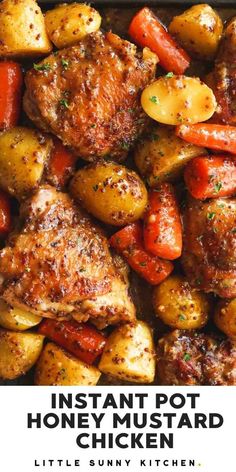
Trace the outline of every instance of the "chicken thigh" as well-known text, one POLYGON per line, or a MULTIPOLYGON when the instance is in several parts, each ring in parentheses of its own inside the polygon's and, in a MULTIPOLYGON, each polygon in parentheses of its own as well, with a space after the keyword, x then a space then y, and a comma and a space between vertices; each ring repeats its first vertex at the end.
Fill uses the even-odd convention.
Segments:
MULTIPOLYGON (((110 297, 115 281, 120 279, 108 247, 107 241, 102 231, 92 223, 89 217, 79 210, 68 195, 64 194, 49 186, 42 186, 21 208, 21 218, 24 222, 22 228, 10 237, 8 245, 0 251, 0 273, 3 278, 1 293, 2 298, 10 305, 25 309, 41 316, 56 318, 61 318, 80 313, 79 321, 86 321, 90 316, 90 311, 84 313, 80 310, 80 306, 83 301, 92 298, 106 295, 110 297)), ((135 316, 135 310, 132 302, 127 296, 127 305, 131 308, 126 311, 125 321, 133 320, 135 316)), ((116 323, 124 319, 123 313, 117 309, 116 316, 112 318, 111 323, 116 323)), ((102 316, 101 312, 98 310, 92 314, 94 318, 102 316)), ((111 324, 107 315, 105 324, 111 324)))
POLYGON ((136 53, 136 46, 110 32, 105 35, 98 32, 87 36, 76 45, 52 54, 26 74, 26 93, 24 99, 24 108, 30 119, 41 129, 52 132, 60 138, 64 144, 69 146, 82 158, 92 161, 108 155, 118 159, 125 157, 129 148, 143 131, 148 122, 148 118, 143 111, 140 102, 140 96, 143 89, 154 77, 157 58, 151 51, 145 49, 142 55, 136 53))

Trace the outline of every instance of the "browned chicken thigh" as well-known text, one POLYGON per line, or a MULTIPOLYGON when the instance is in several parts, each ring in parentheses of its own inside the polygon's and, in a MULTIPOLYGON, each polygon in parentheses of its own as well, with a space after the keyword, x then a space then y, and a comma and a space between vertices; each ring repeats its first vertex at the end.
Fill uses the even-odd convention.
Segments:
MULTIPOLYGON (((79 309, 82 302, 90 298, 108 295, 110 299, 115 281, 120 279, 110 253, 107 241, 102 231, 91 222, 90 218, 77 208, 68 195, 56 191, 53 187, 43 186, 35 194, 22 208, 21 216, 24 221, 24 226, 19 232, 12 235, 6 248, 0 251, 0 273, 3 277, 2 292, 1 297, 11 305, 26 309, 38 315, 55 318, 60 318, 76 314, 78 321, 85 321, 90 317, 90 313, 79 309)), ((108 313, 103 313, 100 308, 91 315, 95 318, 103 317, 103 325, 130 319, 133 320, 135 316, 135 310, 132 301, 127 297, 126 301, 128 307, 126 311, 117 309, 110 322, 108 313)))
POLYGON ((213 85, 218 104, 217 111, 214 116, 214 120, 216 119, 220 122, 233 125, 236 124, 236 16, 230 22, 226 28, 220 47, 219 53, 216 60, 213 76, 213 85))
POLYGON ((160 383, 167 385, 231 385, 236 385, 236 344, 229 339, 222 338, 212 335, 192 331, 176 330, 159 340, 157 351, 157 372, 160 383))
POLYGON ((29 117, 41 129, 52 132, 60 138, 64 144, 69 146, 82 158, 92 161, 104 156, 108 155, 118 159, 125 157, 129 148, 144 129, 148 122, 148 118, 143 111, 140 102, 140 95, 143 88, 154 78, 157 59, 156 55, 145 49, 143 55, 137 54, 135 46, 110 32, 105 35, 98 32, 87 36, 76 45, 60 51, 44 59, 36 68, 29 71, 26 75, 26 93, 24 99, 24 108, 29 117))
POLYGON ((236 296, 236 198, 231 198, 225 199, 219 198, 204 202, 192 199, 189 199, 186 210, 184 220, 184 251, 182 259, 184 269, 191 284, 208 292, 212 291, 216 293, 221 297, 231 298, 236 296))

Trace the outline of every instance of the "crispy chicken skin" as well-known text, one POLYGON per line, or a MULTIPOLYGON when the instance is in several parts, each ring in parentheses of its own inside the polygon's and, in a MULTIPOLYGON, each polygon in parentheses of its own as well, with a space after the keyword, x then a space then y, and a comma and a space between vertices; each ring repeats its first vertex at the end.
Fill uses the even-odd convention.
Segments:
POLYGON ((136 53, 136 46, 110 32, 105 35, 98 32, 89 35, 75 46, 59 51, 56 55, 52 54, 40 63, 41 70, 30 70, 26 75, 26 91, 24 99, 24 108, 28 116, 39 128, 51 132, 59 137, 65 145, 70 146, 78 155, 86 160, 92 161, 107 155, 120 159, 125 157, 129 148, 146 127, 148 119, 141 107, 140 100, 141 91, 154 78, 157 59, 154 54, 145 50, 143 56, 136 53))
POLYGON ((220 47, 216 61, 213 75, 214 91, 217 99, 218 105, 217 111, 214 116, 214 120, 223 123, 232 125, 236 125, 236 16, 230 22, 226 28, 220 47))
MULTIPOLYGON (((60 318, 79 312, 81 302, 90 298, 110 294, 115 280, 119 278, 109 250, 107 241, 101 230, 93 224, 89 218, 76 207, 68 195, 58 192, 53 187, 43 186, 22 206, 21 215, 24 224, 21 230, 11 236, 7 247, 0 251, 0 272, 4 279, 1 297, 11 305, 22 308, 45 317, 60 318)), ((80 317, 80 321, 86 321, 91 314, 88 312, 80 317)), ((133 319, 135 315, 133 305, 133 310, 127 314, 133 319)), ((120 321, 118 311, 115 322, 120 321)), ((109 318, 106 316, 106 324, 110 324, 109 318)), ((94 319, 97 313, 93 313, 94 319)))
POLYGON ((231 198, 225 199, 220 198, 211 200, 205 202, 189 199, 184 217, 184 250, 182 258, 182 263, 189 281, 194 286, 207 292, 213 291, 221 297, 231 298, 236 296, 236 198, 231 198))
POLYGON ((159 340, 157 350, 157 372, 160 383, 166 385, 209 385, 213 386, 220 385, 236 385, 236 344, 231 340, 192 331, 176 330, 159 340))

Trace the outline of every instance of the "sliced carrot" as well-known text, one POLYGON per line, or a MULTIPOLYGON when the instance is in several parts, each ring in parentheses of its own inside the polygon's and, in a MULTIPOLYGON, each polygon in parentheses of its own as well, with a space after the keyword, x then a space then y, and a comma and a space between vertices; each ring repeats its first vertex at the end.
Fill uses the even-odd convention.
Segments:
POLYGON ((186 125, 181 125, 176 128, 176 134, 181 138, 186 141, 199 146, 207 147, 211 149, 225 151, 236 155, 236 127, 233 126, 204 123, 205 124, 199 123, 200 124, 186 125))
POLYGON ((58 321, 50 319, 45 319, 39 327, 39 333, 44 335, 51 339, 87 364, 92 364, 102 352, 105 346, 106 341, 104 335, 93 327, 88 324, 81 323, 80 324, 73 320, 67 321, 58 321))
POLYGON ((154 14, 148 7, 144 7, 133 18, 129 27, 129 33, 131 37, 136 43, 142 47, 148 47, 159 56, 160 64, 166 71, 178 74, 183 74, 190 64, 190 59, 188 55, 176 42, 170 35, 154 14))
POLYGON ((149 204, 144 219, 144 245, 146 250, 155 255, 165 259, 173 260, 181 256, 182 250, 182 229, 180 213, 172 185, 168 183, 163 183, 156 189, 149 192, 149 204))
POLYGON ((194 198, 199 199, 213 198, 230 196, 236 193, 236 160, 227 156, 218 156, 200 156, 193 159, 187 164, 184 174, 185 183, 189 191, 194 198))
POLYGON ((77 158, 71 151, 65 147, 59 139, 54 138, 54 146, 49 162, 47 172, 47 179, 57 187, 62 187, 65 185, 73 170, 74 169, 77 158))
POLYGON ((23 79, 21 68, 19 64, 11 61, 2 61, 0 64, 0 129, 3 130, 17 125, 20 113, 20 109, 21 95, 23 79))
POLYGON ((152 285, 156 285, 162 282, 173 270, 173 266, 171 262, 160 259, 148 253, 144 248, 142 238, 143 231, 142 230, 142 226, 140 222, 136 222, 127 226, 113 235, 110 239, 111 246, 119 252, 122 256, 126 258, 128 263, 132 268, 135 271, 152 285))
POLYGON ((11 228, 11 204, 10 197, 5 192, 1 191, 0 192, 0 236, 3 237, 7 235, 11 228))

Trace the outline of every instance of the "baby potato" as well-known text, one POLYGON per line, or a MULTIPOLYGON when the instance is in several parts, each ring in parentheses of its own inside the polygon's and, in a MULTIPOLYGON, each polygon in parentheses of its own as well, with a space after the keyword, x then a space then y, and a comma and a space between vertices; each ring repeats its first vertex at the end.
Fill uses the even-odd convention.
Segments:
POLYGON ((103 373, 108 374, 116 378, 126 381, 138 383, 152 383, 155 375, 155 368, 154 347, 152 331, 148 325, 142 321, 137 321, 136 323, 130 324, 125 324, 115 329, 109 337, 108 339, 99 364, 99 368, 103 373))
POLYGON ((0 56, 20 58, 24 56, 34 56, 51 53, 52 45, 48 38, 46 31, 44 19, 42 12, 35 0, 2 0, 0 7, 0 56))
POLYGON ((85 385, 85 386, 96 385, 101 375, 101 373, 96 367, 88 365, 65 351, 54 343, 49 342, 45 347, 36 366, 35 379, 36 386, 37 385, 78 386, 85 385))
POLYGON ((11 330, 20 331, 24 331, 32 327, 37 325, 41 322, 42 318, 38 316, 26 311, 9 305, 2 299, 0 299, 0 325, 4 328, 11 330))
POLYGON ((51 138, 36 130, 22 127, 16 127, 0 133, 0 187, 16 197, 21 198, 38 186, 42 176, 45 164, 49 156, 53 145, 51 138))
POLYGON ((73 197, 80 202, 85 209, 97 218, 105 223, 117 226, 125 225, 139 219, 144 213, 147 203, 147 191, 145 185, 137 174, 133 171, 128 169, 124 166, 110 162, 103 161, 84 167, 75 174, 70 187, 73 197))
POLYGON ((169 32, 176 37, 177 41, 191 54, 200 59, 213 60, 216 54, 223 31, 223 24, 221 19, 217 12, 209 5, 205 4, 200 4, 193 6, 180 15, 174 17, 169 26, 169 32))
POLYGON ((89 34, 99 30, 101 23, 101 17, 97 11, 89 5, 76 3, 68 4, 64 3, 55 7, 55 8, 46 12, 45 19, 46 27, 49 37, 58 49, 59 48, 67 47, 74 44, 89 34))
POLYGON ((161 123, 169 125, 188 124, 192 124, 208 120, 214 114, 217 103, 213 91, 204 83, 198 78, 181 75, 171 77, 167 75, 163 76, 146 87, 142 93, 141 99, 141 103, 144 110, 151 118, 161 123))
POLYGON ((214 316, 214 320, 217 327, 228 336, 232 338, 236 338, 236 298, 229 300, 224 300, 220 302, 219 303, 216 309, 214 316))
POLYGON ((34 333, 27 333, 8 331, 0 328, 0 377, 4 379, 14 379, 26 373, 36 362, 41 352, 43 345, 44 336, 34 333))
POLYGON ((172 275, 161 283, 160 285, 154 288, 153 301, 154 310, 156 314, 166 325, 179 329, 195 329, 202 328, 207 323, 210 307, 208 300, 205 294, 195 290, 190 286, 186 279, 178 275, 172 275))
POLYGON ((187 162, 194 157, 207 154, 207 151, 203 148, 191 144, 184 141, 177 136, 172 128, 156 125, 153 128, 150 134, 139 142, 135 150, 134 155, 136 165, 141 175, 147 179, 150 186, 153 187, 157 186, 160 182, 167 181, 172 181, 179 178, 187 162))

